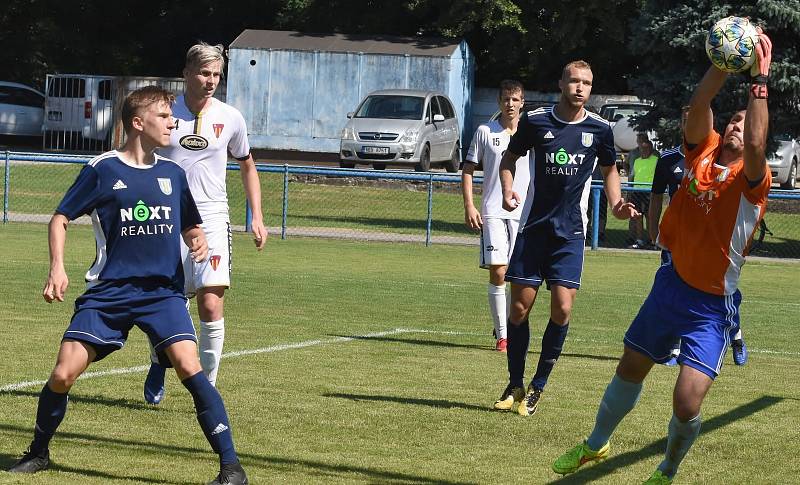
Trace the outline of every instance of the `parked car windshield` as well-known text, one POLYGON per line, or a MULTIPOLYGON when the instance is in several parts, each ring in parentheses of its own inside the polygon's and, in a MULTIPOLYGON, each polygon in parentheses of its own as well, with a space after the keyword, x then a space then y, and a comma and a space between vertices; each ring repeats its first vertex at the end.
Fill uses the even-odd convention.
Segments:
POLYGON ((390 95, 372 95, 367 98, 354 116, 358 118, 398 119, 417 120, 422 120, 425 98, 414 96, 390 95))
POLYGON ((623 117, 627 117, 638 116, 646 113, 651 108, 649 105, 641 104, 630 104, 626 105, 606 105, 601 107, 600 114, 602 117, 610 121, 617 121, 623 117))

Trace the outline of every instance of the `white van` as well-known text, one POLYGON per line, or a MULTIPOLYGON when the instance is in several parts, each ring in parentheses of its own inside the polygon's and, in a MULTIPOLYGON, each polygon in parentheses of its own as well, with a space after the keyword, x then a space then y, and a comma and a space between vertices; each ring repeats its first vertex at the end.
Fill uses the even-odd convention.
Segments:
POLYGON ((44 124, 45 137, 44 149, 71 149, 96 151, 109 149, 113 124, 113 104, 114 78, 106 76, 93 76, 77 74, 60 74, 56 75, 47 75, 44 124))

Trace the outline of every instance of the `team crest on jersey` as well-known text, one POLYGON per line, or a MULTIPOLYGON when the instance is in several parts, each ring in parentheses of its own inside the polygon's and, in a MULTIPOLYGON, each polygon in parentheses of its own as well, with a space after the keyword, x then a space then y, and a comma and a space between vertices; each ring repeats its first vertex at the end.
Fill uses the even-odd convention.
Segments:
POLYGON ((219 123, 221 124, 213 124, 213 130, 217 139, 219 139, 220 136, 224 128, 224 124, 219 123))
POLYGON ((213 270, 216 271, 219 265, 221 259, 221 255, 214 255, 209 258, 209 262, 213 270))
POLYGON ((158 183, 161 190, 165 195, 170 195, 172 194, 172 190, 171 179, 167 178, 157 178, 158 183))
POLYGON ((592 146, 593 142, 593 134, 591 133, 582 132, 581 141, 583 146, 587 148, 592 146))

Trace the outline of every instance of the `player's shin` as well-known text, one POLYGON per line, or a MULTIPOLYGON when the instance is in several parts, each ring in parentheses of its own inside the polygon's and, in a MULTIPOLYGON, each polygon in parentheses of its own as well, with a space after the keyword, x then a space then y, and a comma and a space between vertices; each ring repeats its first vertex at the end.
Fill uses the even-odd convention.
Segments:
POLYGON ((542 337, 540 357, 537 366, 537 370, 531 383, 534 389, 543 390, 546 384, 550 374, 562 351, 564 342, 568 332, 568 323, 561 325, 556 324, 551 318, 542 337))
POLYGON ((224 328, 225 318, 209 322, 200 321, 200 330, 199 345, 201 366, 210 383, 215 386, 218 370, 223 348, 224 340, 224 328))
POLYGON ((686 422, 682 422, 673 414, 668 427, 668 437, 665 458, 658 467, 661 472, 668 477, 672 478, 675 474, 681 462, 686 455, 699 434, 701 426, 701 416, 698 415, 686 422))
POLYGON ((507 339, 506 321, 507 317, 507 310, 506 293, 505 284, 499 287, 489 282, 487 289, 488 302, 496 336, 499 339, 507 339))
POLYGON ((67 409, 68 397, 68 393, 57 393, 51 390, 46 382, 41 392, 38 403, 34 436, 30 451, 35 454, 47 449, 50 441, 65 415, 67 409))
POLYGON ((202 371, 183 380, 183 384, 189 391, 193 398, 199 423, 211 447, 220 457, 220 464, 238 463, 238 459, 234 447, 230 425, 222 398, 215 388, 211 385, 202 371))
POLYGON ((594 428, 587 440, 587 445, 594 450, 599 450, 608 442, 612 434, 621 421, 635 406, 640 396, 643 385, 626 381, 615 374, 607 387, 599 406, 594 428))
POLYGON ((516 325, 509 320, 507 324, 508 339, 507 354, 509 377, 510 384, 514 387, 523 387, 525 362, 529 344, 530 332, 528 318, 516 325))

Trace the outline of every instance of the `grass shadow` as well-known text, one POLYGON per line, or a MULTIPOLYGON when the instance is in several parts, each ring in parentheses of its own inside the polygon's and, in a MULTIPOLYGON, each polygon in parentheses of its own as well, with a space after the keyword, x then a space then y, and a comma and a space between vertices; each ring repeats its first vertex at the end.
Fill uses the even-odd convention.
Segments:
MULTIPOLYGON (((392 337, 358 336, 352 335, 327 334, 332 337, 349 338, 356 340, 365 340, 426 346, 450 348, 458 348, 479 350, 483 351, 488 350, 495 352, 494 345, 480 345, 462 344, 451 342, 434 340, 412 339, 408 339, 392 337)), ((570 357, 603 361, 615 361, 619 360, 619 356, 564 353, 563 352, 562 357, 570 357)), ((538 354, 540 353, 530 349, 527 354, 538 354)))
MULTIPOLYGON (((380 469, 350 465, 333 465, 320 461, 297 459, 238 452, 238 456, 244 467, 256 465, 266 466, 272 469, 283 468, 288 472, 297 473, 300 466, 308 469, 307 474, 317 480, 320 476, 347 477, 352 478, 352 474, 363 475, 374 483, 399 485, 408 484, 428 484, 467 485, 475 482, 453 481, 437 478, 432 478, 380 469)), ((203 456, 216 462, 216 458, 209 449, 127 440, 87 434, 58 431, 55 440, 70 440, 78 442, 83 447, 87 442, 107 446, 113 449, 120 449, 119 453, 124 453, 123 448, 131 447, 140 450, 145 450, 161 457, 169 456, 178 458, 187 455, 203 456)), ((61 464, 54 464, 51 469, 84 475, 88 477, 102 477, 110 479, 149 483, 166 483, 181 485, 196 482, 172 482, 137 476, 112 475, 97 471, 65 466, 61 464)), ((31 434, 31 429, 0 423, 0 431, 26 436, 31 434)), ((18 458, 0 454, 0 462, 6 468, 16 462, 18 458)))
MULTIPOLYGON (((581 469, 573 474, 551 481, 550 484, 583 484, 598 480, 610 474, 615 470, 652 457, 661 455, 665 452, 666 444, 666 438, 662 438, 649 444, 638 450, 626 452, 612 457, 588 468, 581 469)), ((745 418, 781 402, 785 398, 774 396, 763 396, 704 422, 701 429, 701 435, 712 432, 731 423, 745 418)))
MULTIPOLYGON (((140 483, 167 484, 178 485, 190 485, 197 482, 177 481, 166 481, 163 479, 156 479, 132 475, 112 474, 99 471, 82 468, 68 466, 51 461, 48 471, 72 473, 88 477, 124 481, 134 481, 140 483)), ((13 465, 21 457, 22 453, 20 455, 14 456, 4 454, 0 454, 0 477, 4 476, 14 476, 14 474, 4 472, 13 465)), ((22 478, 30 475, 20 474, 20 481, 27 481, 22 478)))
MULTIPOLYGON (((159 408, 155 406, 147 404, 144 402, 132 401, 120 398, 116 399, 112 399, 96 396, 77 395, 74 393, 70 393, 69 398, 70 402, 74 403, 89 404, 130 409, 135 410, 153 410, 158 409, 161 411, 171 412, 163 408, 159 408)), ((39 399, 40 391, 33 391, 14 390, 1 393, 13 396, 29 397, 39 399)))
POLYGON ((408 339, 388 337, 360 336, 348 335, 327 334, 333 337, 350 338, 356 340, 364 340, 385 342, 392 343, 399 343, 425 346, 451 348, 458 348, 480 350, 490 350, 494 351, 494 345, 481 345, 461 344, 452 342, 432 340, 414 339, 408 339))
POLYGON ((407 404, 431 407, 442 409, 453 409, 476 410, 484 412, 490 409, 488 406, 480 406, 452 401, 436 399, 428 399, 393 396, 384 396, 338 393, 328 393, 321 396, 325 397, 329 397, 347 399, 354 401, 381 402, 390 402, 402 404, 407 404))

